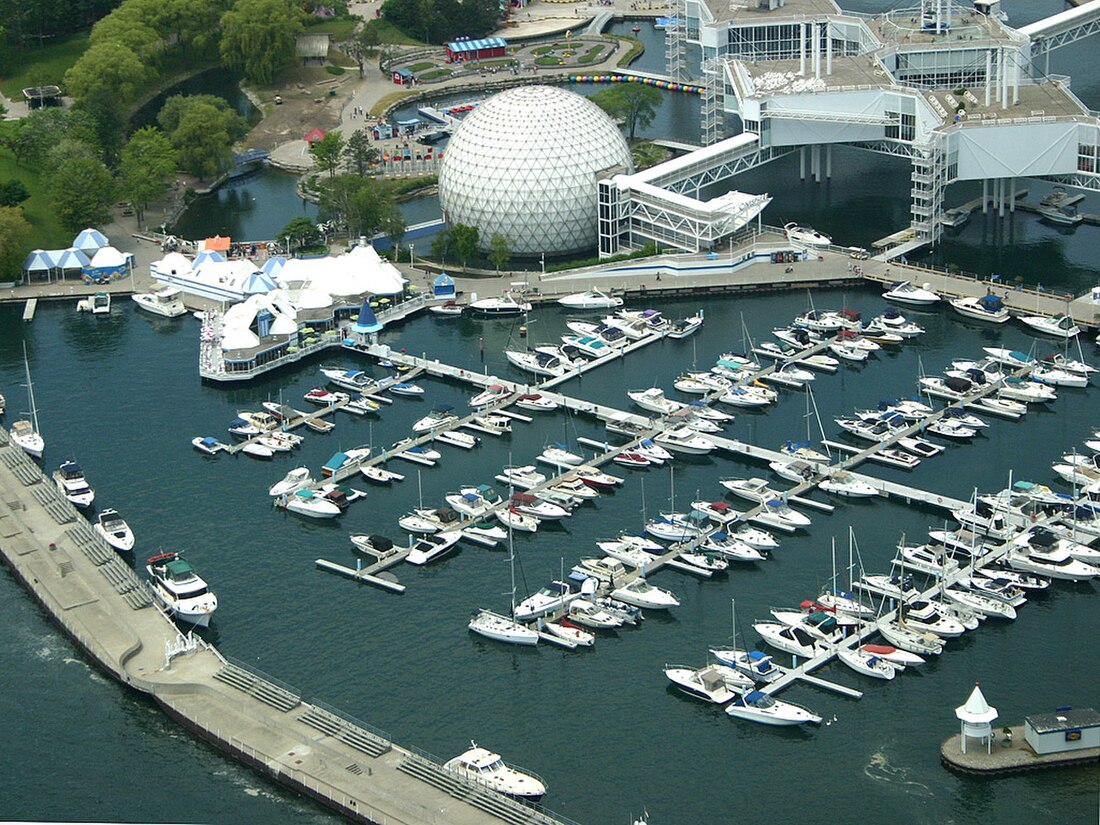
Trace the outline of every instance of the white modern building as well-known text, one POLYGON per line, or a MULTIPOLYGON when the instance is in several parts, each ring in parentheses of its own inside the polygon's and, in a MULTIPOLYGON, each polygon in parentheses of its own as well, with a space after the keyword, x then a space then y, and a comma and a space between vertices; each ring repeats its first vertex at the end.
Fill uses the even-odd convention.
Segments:
POLYGON ((702 110, 704 144, 726 149, 714 157, 715 163, 750 168, 795 151, 801 154, 801 174, 819 181, 831 175, 832 146, 845 145, 911 160, 911 248, 939 240, 947 185, 961 180, 982 181, 986 196, 1001 213, 1014 207, 1017 178, 1040 178, 1073 187, 1100 190, 1100 119, 1072 93, 1068 77, 1050 74, 1048 55, 1053 49, 1100 31, 1100 0, 1096 0, 1018 29, 1007 25, 997 0, 975 0, 971 6, 944 0, 921 0, 919 5, 872 15, 844 11, 831 0, 677 0, 677 16, 667 38, 669 77, 679 82, 701 74, 707 89, 702 110), (745 132, 739 145, 722 140, 730 114, 739 115, 745 132), (702 66, 687 65, 687 43, 702 47, 702 66))

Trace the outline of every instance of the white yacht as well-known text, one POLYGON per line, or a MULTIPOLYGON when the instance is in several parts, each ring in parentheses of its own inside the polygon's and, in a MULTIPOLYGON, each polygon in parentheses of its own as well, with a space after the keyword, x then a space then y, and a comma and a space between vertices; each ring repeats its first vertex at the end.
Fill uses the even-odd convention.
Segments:
POLYGON ((559 299, 557 303, 568 308, 581 310, 596 309, 609 309, 621 307, 624 302, 622 298, 612 296, 595 287, 584 292, 571 294, 559 299))
POLYGON ((813 658, 818 652, 819 639, 811 635, 805 630, 799 627, 791 627, 780 622, 757 622, 752 626, 764 639, 767 643, 778 649, 796 656, 807 658, 813 658))
POLYGON ((501 296, 481 299, 475 301, 469 304, 469 309, 476 314, 493 317, 498 316, 520 315, 531 310, 532 305, 525 301, 517 300, 511 292, 505 292, 501 296))
POLYGON ((450 772, 501 793, 511 796, 534 800, 542 797, 547 790, 543 781, 535 775, 518 770, 505 764, 499 755, 482 748, 471 742, 471 748, 463 753, 446 762, 443 767, 450 772))
POLYGON ((210 456, 226 449, 226 445, 219 441, 213 437, 194 437, 191 441, 194 448, 210 456))
POLYGON ((497 641, 524 646, 536 646, 539 640, 538 633, 513 619, 486 609, 480 609, 475 611, 468 625, 469 630, 480 635, 497 641))
POLYGON ((288 495, 312 484, 316 481, 311 476, 308 467, 300 467, 290 470, 283 479, 269 488, 269 495, 273 497, 288 495))
POLYGON ((515 618, 519 621, 527 621, 535 619, 568 606, 570 602, 580 597, 581 593, 572 591, 568 583, 558 580, 554 580, 548 585, 517 604, 514 611, 515 618))
POLYGON ((769 695, 760 691, 753 690, 745 693, 726 707, 725 712, 732 717, 774 726, 790 726, 802 724, 821 724, 821 717, 801 706, 776 699, 769 695))
POLYGON ((516 467, 505 467, 495 478, 505 484, 510 484, 522 490, 527 490, 542 484, 547 480, 546 475, 540 473, 534 465, 525 465, 516 467))
POLYGON ((26 348, 24 343, 24 359, 27 390, 30 409, 29 414, 29 419, 21 419, 12 423, 9 434, 11 441, 30 455, 37 458, 41 458, 44 450, 44 440, 40 433, 32 384, 26 352, 26 348))
POLYGON ((93 528, 111 547, 121 552, 128 552, 134 549, 135 541, 134 533, 125 520, 113 508, 107 508, 99 513, 93 528))
POLYGON ((780 499, 783 494, 779 491, 772 489, 766 480, 756 477, 749 479, 737 479, 733 478, 723 479, 719 482, 723 487, 741 498, 760 503, 775 499, 780 499))
POLYGON ((555 410, 559 407, 558 403, 547 397, 540 394, 526 394, 519 396, 515 403, 515 406, 525 410, 542 412, 555 410))
POLYGON ((279 497, 276 501, 277 505, 290 512, 316 519, 333 518, 340 515, 342 511, 335 503, 327 499, 322 493, 307 489, 300 489, 291 494, 279 497))
MULTIPOLYGON (((565 373, 566 367, 558 356, 552 354, 536 351, 518 351, 508 350, 504 352, 508 361, 517 368, 535 375, 550 377, 559 377, 565 373)), ((518 402, 518 406, 523 406, 523 397, 518 402)))
POLYGON ((53 475, 59 492, 72 504, 82 508, 90 506, 94 500, 95 495, 79 465, 75 461, 67 460, 62 463, 53 475))
POLYGON ((812 228, 798 225, 792 221, 783 226, 787 237, 792 244, 805 247, 819 248, 826 247, 832 244, 832 238, 812 228))
POLYGON ((136 303, 137 307, 151 313, 165 317, 174 318, 185 314, 187 310, 182 301, 182 291, 169 287, 152 293, 140 293, 132 295, 132 300, 136 303))
POLYGON ((877 496, 879 491, 867 482, 846 471, 838 471, 831 474, 819 483, 819 488, 826 492, 845 497, 866 498, 877 496))
POLYGON ((449 406, 444 405, 435 408, 427 415, 416 421, 411 428, 413 432, 419 434, 450 426, 459 420, 458 416, 453 413, 453 408, 449 406))
POLYGON ((478 408, 490 405, 503 400, 512 394, 513 390, 506 386, 498 383, 493 383, 471 398, 468 403, 471 407, 478 408))
POLYGON ((764 652, 755 650, 747 651, 736 649, 721 649, 711 648, 710 652, 721 663, 734 668, 753 679, 756 683, 766 683, 776 681, 784 675, 787 670, 773 663, 771 656, 764 652))
POLYGON ((461 537, 461 531, 454 531, 440 532, 423 536, 414 544, 406 558, 407 562, 416 565, 423 565, 442 558, 453 550, 461 537))
POLYGON ((753 680, 734 668, 721 664, 711 664, 699 669, 681 665, 665 665, 664 673, 671 683, 682 692, 692 697, 716 704, 724 704, 736 698, 740 691, 753 686, 753 680))
POLYGON ((968 297, 953 298, 948 301, 949 305, 962 316, 973 319, 998 324, 1003 324, 1009 320, 1009 312, 1002 299, 998 296, 989 294, 980 298, 968 297))
POLYGON ((699 434, 692 428, 684 426, 666 430, 655 436, 653 440, 658 444, 675 453, 681 453, 691 455, 706 455, 714 451, 718 447, 713 441, 699 434))
POLYGON ((629 584, 618 587, 611 592, 610 597, 634 606, 651 609, 666 609, 679 606, 680 602, 671 592, 651 585, 643 578, 639 577, 629 584))
POLYGON ((583 464, 585 460, 583 456, 570 451, 565 445, 556 442, 552 445, 544 449, 542 453, 535 459, 555 467, 575 467, 583 464))
POLYGON ((628 391, 627 395, 635 404, 645 410, 663 415, 668 415, 684 408, 685 404, 667 398, 660 387, 652 387, 647 389, 628 391))
POLYGON ((860 648, 853 649, 838 649, 837 654, 838 659, 853 670, 864 675, 885 680, 892 680, 895 676, 900 667, 887 659, 860 648))
POLYGON ((192 565, 176 552, 167 552, 148 558, 146 568, 153 581, 153 591, 156 597, 174 617, 200 627, 207 627, 211 618, 217 607, 217 598, 209 589, 207 584, 195 571, 192 565))
POLYGON ((1061 313, 1049 317, 1039 315, 1031 316, 1019 316, 1019 320, 1034 331, 1055 337, 1067 339, 1077 336, 1081 331, 1071 318, 1061 313))
POLYGON ((924 284, 921 288, 908 281, 903 281, 882 294, 884 299, 900 303, 925 307, 934 305, 940 301, 941 297, 931 289, 930 284, 924 284))

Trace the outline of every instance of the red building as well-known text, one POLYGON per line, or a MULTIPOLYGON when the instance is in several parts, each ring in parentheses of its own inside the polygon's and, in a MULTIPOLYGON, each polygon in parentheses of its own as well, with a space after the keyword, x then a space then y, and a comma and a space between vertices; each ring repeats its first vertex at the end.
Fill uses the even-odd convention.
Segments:
POLYGON ((448 42, 446 46, 448 62, 456 63, 502 57, 506 56, 507 43, 503 38, 494 37, 476 40, 460 40, 448 42))

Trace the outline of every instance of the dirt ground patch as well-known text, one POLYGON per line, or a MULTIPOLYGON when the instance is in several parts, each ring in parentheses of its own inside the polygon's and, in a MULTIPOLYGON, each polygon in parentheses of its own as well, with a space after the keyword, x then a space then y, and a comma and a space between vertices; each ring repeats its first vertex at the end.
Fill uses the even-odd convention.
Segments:
POLYGON ((311 129, 318 127, 327 131, 339 125, 341 109, 347 101, 358 78, 358 72, 354 70, 340 76, 334 76, 317 67, 296 67, 281 74, 276 84, 253 91, 254 96, 258 96, 264 114, 263 119, 253 128, 245 142, 251 148, 269 150, 280 144, 300 139, 311 129), (277 97, 283 102, 276 104, 277 97))

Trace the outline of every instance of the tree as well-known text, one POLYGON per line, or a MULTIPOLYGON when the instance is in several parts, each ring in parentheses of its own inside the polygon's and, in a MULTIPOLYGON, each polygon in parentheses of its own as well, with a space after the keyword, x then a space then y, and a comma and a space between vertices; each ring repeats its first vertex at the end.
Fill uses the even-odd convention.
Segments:
POLYGON ((477 253, 480 237, 479 228, 462 224, 456 224, 450 228, 450 242, 455 253, 462 262, 464 269, 468 260, 477 253))
POLYGON ((121 153, 119 169, 122 194, 133 204, 139 224, 144 220, 145 210, 149 203, 163 193, 176 170, 177 153, 166 136, 156 127, 145 127, 133 133, 121 153))
POLYGON ((382 17, 407 34, 431 43, 442 43, 460 36, 483 37, 495 29, 501 19, 501 8, 499 0, 386 0, 382 8, 382 17))
POLYGON ((359 26, 347 46, 348 54, 357 61, 360 79, 364 78, 365 70, 365 62, 368 57, 373 57, 381 41, 377 28, 368 21, 359 26))
POLYGON ((54 210, 64 227, 72 233, 89 226, 93 227, 105 224, 110 216, 110 207, 114 200, 115 184, 113 177, 102 161, 86 154, 71 154, 52 168, 47 180, 47 190, 54 210))
POLYGON ((303 13, 287 0, 239 0, 221 18, 221 31, 220 52, 223 64, 228 68, 240 71, 250 80, 265 85, 271 84, 277 71, 293 59, 295 54, 295 35, 303 29, 303 13))
POLYGON ((494 233, 490 239, 489 259, 495 266, 498 273, 503 265, 507 263, 511 256, 511 250, 507 239, 500 233, 494 233))
POLYGON ((323 168, 328 170, 330 177, 334 177, 336 169, 344 155, 346 143, 342 135, 335 131, 329 131, 321 139, 312 143, 309 148, 310 153, 317 164, 323 168))
POLYGON ((596 93, 589 98, 614 119, 625 121, 628 127, 630 140, 634 140, 637 127, 645 130, 653 121, 657 109, 663 101, 662 93, 654 87, 638 83, 621 83, 596 93))
POLYGON ((0 207, 12 207, 16 206, 29 198, 30 194, 27 188, 22 182, 17 179, 10 179, 0 183, 0 207))
POLYGON ((229 167, 232 162, 232 145, 247 133, 247 122, 231 108, 225 100, 209 95, 191 96, 174 96, 168 99, 158 115, 158 121, 178 155, 178 161, 181 167, 202 179, 212 176, 229 167))
POLYGON ((366 175, 370 167, 377 162, 379 155, 378 150, 372 146, 365 132, 357 130, 347 139, 344 149, 344 157, 348 170, 362 177, 366 175))
POLYGON ((350 239, 363 235, 364 209, 372 210, 376 201, 374 181, 351 174, 345 174, 333 177, 320 183, 318 187, 318 201, 322 218, 327 221, 333 221, 346 226, 350 239))
POLYGON ((94 147, 98 147, 97 125, 94 119, 86 112, 74 109, 52 107, 32 111, 24 118, 10 124, 12 128, 5 138, 4 143, 21 163, 37 166, 42 164, 48 150, 66 138, 77 140, 94 147))
POLYGON ((318 235, 315 223, 307 216, 299 216, 290 220, 282 229, 279 236, 282 241, 288 239, 288 253, 293 249, 309 245, 317 239, 318 235))
POLYGON ((384 205, 381 223, 381 230, 396 250, 407 232, 407 225, 404 215, 394 202, 390 201, 384 205))
POLYGON ((109 113, 117 118, 133 103, 149 76, 148 68, 128 46, 114 42, 92 44, 65 74, 64 81, 68 93, 99 118, 100 113, 109 113))
POLYGON ((7 282, 21 281, 23 260, 31 245, 32 228, 20 207, 5 206, 0 208, 0 280, 7 282))
POLYGON ((433 237, 430 247, 430 256, 436 261, 445 266, 448 252, 450 251, 450 234, 449 230, 442 230, 433 237))

